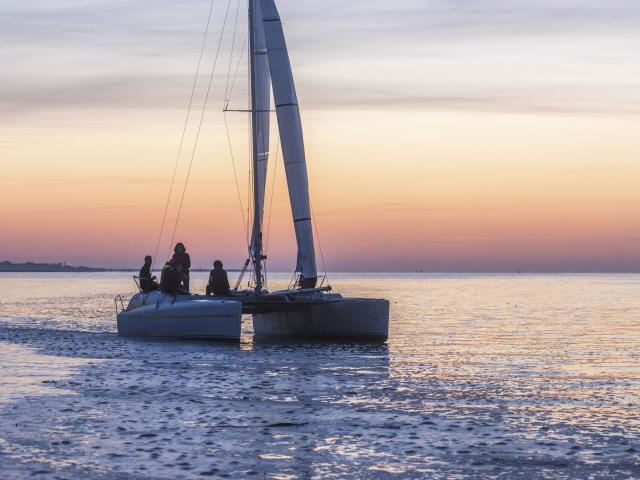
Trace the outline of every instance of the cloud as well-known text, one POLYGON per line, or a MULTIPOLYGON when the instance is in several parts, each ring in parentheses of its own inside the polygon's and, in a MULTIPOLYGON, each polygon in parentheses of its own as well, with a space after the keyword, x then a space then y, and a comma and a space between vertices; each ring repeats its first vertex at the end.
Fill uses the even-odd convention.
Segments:
MULTIPOLYGON (((305 85, 304 90, 312 93, 302 98, 301 103, 307 110, 355 110, 359 109, 433 111, 454 110, 515 113, 539 113, 617 115, 640 116, 640 89, 632 87, 613 89, 607 89, 576 84, 551 87, 533 86, 525 88, 516 85, 499 89, 488 86, 453 87, 436 83, 431 84, 429 93, 352 87, 310 82, 305 85)), ((121 76, 90 78, 63 83, 38 86, 29 84, 17 85, 4 84, 0 97, 0 120, 9 120, 16 116, 45 111, 95 109, 151 109, 158 108, 181 109, 185 107, 191 80, 186 77, 159 75, 143 75, 134 77, 121 76)), ((221 108, 220 87, 213 89, 219 98, 211 98, 208 109, 221 108)), ((202 76, 200 86, 207 81, 202 76)), ((223 79, 218 75, 218 85, 223 79)))
POLYGON ((54 80, 45 85, 23 84, 5 84, 2 88, 2 95, 0 99, 0 119, 22 114, 60 109, 72 110, 86 108, 153 108, 161 105, 165 107, 175 107, 179 105, 178 100, 184 100, 184 94, 179 87, 181 81, 176 78, 146 75, 133 77, 115 76, 92 77, 79 80, 64 81, 54 80))
POLYGON ((118 211, 131 209, 139 207, 135 205, 117 205, 115 206, 104 206, 82 207, 73 207, 54 209, 46 209, 38 210, 42 213, 59 213, 81 211, 118 211))
MULTIPOLYGON (((640 76, 640 8, 635 0, 565 0, 561 2, 546 0, 420 0, 352 2, 329 0, 323 2, 283 0, 279 2, 303 104, 310 109, 419 109, 637 115, 640 111, 640 86, 630 80, 640 76)), ((0 119, 43 111, 91 108, 129 109, 148 108, 183 108, 190 89, 210 0, 123 1, 48 0, 4 1, 0 27, 0 119)), ((209 73, 227 2, 216 2, 202 74, 209 73)), ((226 35, 213 101, 220 100, 219 89, 226 73, 232 29, 226 35)), ((244 7, 240 7, 240 38, 245 34, 244 7)), ((236 13, 232 7, 230 26, 236 13)))
MULTIPOLYGON (((71 207, 48 209, 44 208, 32 209, 28 210, 29 213, 46 214, 62 213, 81 212, 99 212, 120 211, 134 209, 140 207, 137 205, 117 205, 113 206, 93 206, 71 207)), ((4 214, 9 215, 15 212, 1 212, 4 214)), ((23 212, 20 214, 24 215, 27 212, 23 212)))
POLYGON ((334 85, 322 85, 318 84, 308 88, 318 93, 307 100, 301 100, 302 106, 314 109, 382 109, 434 111, 454 110, 513 113, 580 114, 601 115, 618 115, 633 116, 640 115, 640 89, 635 87, 620 88, 615 90, 595 86, 587 87, 578 83, 571 85, 521 87, 517 85, 497 89, 488 85, 483 87, 471 86, 452 87, 448 85, 433 83, 428 93, 360 88, 344 88, 334 85))

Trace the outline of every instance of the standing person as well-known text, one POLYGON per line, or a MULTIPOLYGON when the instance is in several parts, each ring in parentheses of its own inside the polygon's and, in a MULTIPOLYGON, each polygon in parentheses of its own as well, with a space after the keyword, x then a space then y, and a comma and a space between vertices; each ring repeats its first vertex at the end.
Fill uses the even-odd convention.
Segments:
POLYGON ((144 264, 140 270, 139 275, 139 280, 140 288, 143 293, 148 293, 156 290, 160 287, 156 281, 156 277, 151 275, 152 257, 147 255, 144 260, 144 264))
POLYGON ((230 288, 227 273, 223 268, 223 264, 220 260, 216 260, 213 264, 214 268, 210 273, 209 282, 206 288, 206 295, 226 296, 230 294, 230 288))
POLYGON ((189 292, 189 272, 191 264, 189 255, 186 251, 186 249, 183 243, 180 242, 175 245, 173 258, 176 267, 180 275, 182 283, 186 292, 189 292))

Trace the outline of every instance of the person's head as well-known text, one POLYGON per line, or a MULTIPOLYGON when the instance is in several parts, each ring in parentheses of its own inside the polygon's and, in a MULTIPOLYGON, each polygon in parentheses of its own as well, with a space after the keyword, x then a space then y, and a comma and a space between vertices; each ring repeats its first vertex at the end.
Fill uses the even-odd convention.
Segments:
POLYGON ((221 261, 219 260, 215 260, 213 264, 214 268, 222 269, 223 267, 223 265, 221 261))
POLYGON ((144 260, 145 264, 146 265, 150 266, 152 263, 152 257, 150 255, 146 255, 144 260))
POLYGON ((177 253, 182 253, 186 252, 186 249, 183 243, 179 242, 180 243, 177 243, 174 249, 174 252, 177 253))

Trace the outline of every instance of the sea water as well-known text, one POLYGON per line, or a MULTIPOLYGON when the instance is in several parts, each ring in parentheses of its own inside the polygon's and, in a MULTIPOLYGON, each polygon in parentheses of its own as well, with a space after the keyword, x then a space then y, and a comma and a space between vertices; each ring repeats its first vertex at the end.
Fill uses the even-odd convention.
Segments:
MULTIPOLYGON (((454 274, 330 275, 330 283, 344 295, 382 297, 391 300, 390 338, 386 345, 326 343, 254 344, 249 316, 244 319, 241 344, 126 339, 116 336, 114 296, 134 290, 130 273, 64 274, 0 274, 0 475, 3 479, 40 478, 97 479, 306 478, 640 478, 640 275, 458 275, 454 274)), ((288 275, 272 275, 271 289, 287 286, 288 275)), ((191 284, 203 290, 206 275, 193 273, 191 284)))

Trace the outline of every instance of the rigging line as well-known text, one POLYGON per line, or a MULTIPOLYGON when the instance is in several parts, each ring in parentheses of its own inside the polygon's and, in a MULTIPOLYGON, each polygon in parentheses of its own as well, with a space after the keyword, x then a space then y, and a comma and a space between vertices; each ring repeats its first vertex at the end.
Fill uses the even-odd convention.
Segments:
POLYGON ((229 12, 232 0, 229 0, 224 19, 220 35, 212 69, 199 121, 199 123, 191 155, 184 186, 171 240, 170 245, 173 245, 186 193, 195 155, 197 148, 200 134, 210 94, 214 76, 222 42, 227 22, 229 12))
POLYGON ((241 53, 236 66, 233 80, 232 81, 231 86, 228 93, 227 98, 228 102, 230 100, 234 89, 240 66, 243 58, 244 56, 246 44, 248 36, 248 32, 245 36, 241 49, 240 48, 241 53))
POLYGON ((278 162, 279 153, 280 149, 280 138, 278 134, 277 139, 276 153, 274 163, 274 168, 272 182, 270 199, 270 203, 267 221, 266 238, 264 251, 268 251, 269 238, 270 232, 270 227, 272 214, 273 202, 275 191, 275 184, 278 162))
POLYGON ((245 231, 245 237, 248 238, 248 219, 245 219, 244 210, 240 188, 235 161, 230 135, 226 113, 223 112, 223 115, 225 124, 226 134, 228 142, 232 164, 238 198, 240 207, 240 211, 242 219, 243 226, 245 231))
POLYGON ((234 52, 235 52, 236 36, 238 24, 239 17, 239 13, 240 1, 238 0, 237 5, 232 42, 231 53, 229 59, 229 64, 227 74, 226 84, 225 89, 225 104, 224 108, 228 107, 229 95, 229 85, 231 74, 234 52))
MULTIPOLYGON (((251 189, 252 181, 252 171, 253 170, 249 169, 248 174, 248 184, 247 189, 248 193, 247 206, 247 222, 248 224, 251 220, 251 212, 252 212, 251 208, 252 188, 251 189)), ((251 243, 250 235, 247 229, 247 245, 248 245, 252 244, 251 243)))
POLYGON ((296 277, 297 271, 294 271, 294 272, 291 279, 290 280, 288 288, 288 290, 290 290, 294 288, 297 282, 296 281, 296 277))
POLYGON ((153 270, 153 266, 156 260, 165 226, 169 206, 175 182, 180 157, 182 153, 185 138, 193 102, 198 79, 203 58, 214 6, 215 0, 212 0, 207 20, 199 58, 190 97, 186 116, 182 132, 171 181, 169 192, 165 206, 161 227, 156 246, 152 262, 151 270, 153 270))
POLYGON ((310 208, 311 210, 313 223, 320 252, 323 268, 325 274, 325 278, 328 282, 329 280, 322 246, 320 239, 319 229, 318 229, 316 221, 316 216, 312 205, 310 201, 310 208))
MULTIPOLYGON (((252 119, 251 115, 247 115, 247 120, 248 130, 250 133, 247 139, 248 149, 249 153, 248 160, 248 169, 247 200, 247 222, 251 222, 252 192, 252 172, 253 150, 253 144, 252 139, 253 133, 252 129, 253 129, 252 119)), ((247 78, 247 103, 253 108, 251 97, 251 71, 247 78)), ((251 245, 250 233, 247 233, 247 244, 251 245)))

